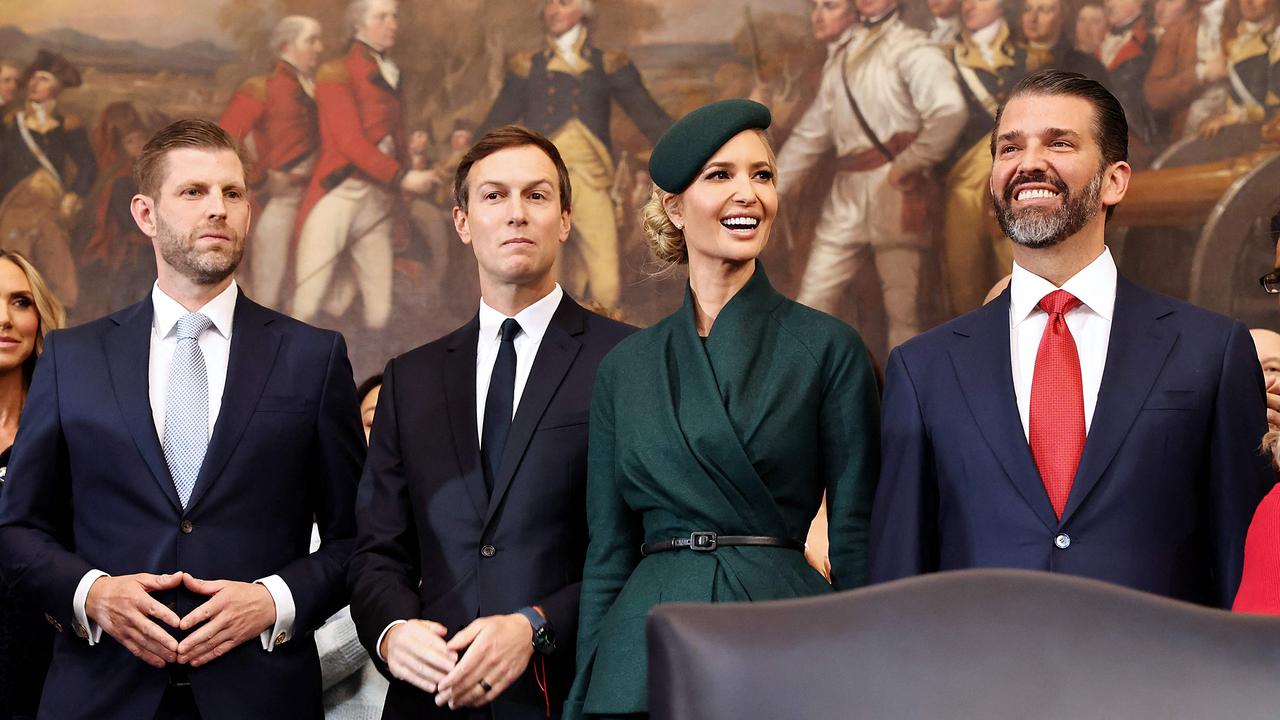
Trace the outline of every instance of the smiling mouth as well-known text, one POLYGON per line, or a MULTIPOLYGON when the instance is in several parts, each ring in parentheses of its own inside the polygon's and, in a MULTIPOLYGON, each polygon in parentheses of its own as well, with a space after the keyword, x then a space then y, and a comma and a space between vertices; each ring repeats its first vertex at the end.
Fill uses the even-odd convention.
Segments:
POLYGON ((1019 201, 1024 201, 1040 199, 1050 199, 1059 197, 1059 193, 1048 189, 1036 188, 1038 189, 1026 189, 1017 192, 1015 198, 1019 201))
POLYGON ((721 225, 731 230, 753 230, 759 227, 760 222, 758 218, 743 216, 726 217, 720 221, 721 225))

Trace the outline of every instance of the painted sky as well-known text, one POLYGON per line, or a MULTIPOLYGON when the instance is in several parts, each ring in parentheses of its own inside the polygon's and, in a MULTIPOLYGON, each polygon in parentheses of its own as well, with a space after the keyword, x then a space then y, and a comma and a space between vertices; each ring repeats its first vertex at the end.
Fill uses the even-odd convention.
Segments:
MULTIPOLYGON (((24 0, 0 0, 0 24, 14 24, 29 32, 40 32, 61 27, 68 27, 109 39, 139 40, 153 46, 166 47, 193 40, 210 40, 219 44, 231 45, 231 39, 223 35, 216 27, 216 3, 209 0, 41 0, 35 3, 24 0)), ((649 37, 669 42, 726 41, 738 27, 746 5, 749 1, 754 11, 785 9, 803 12, 809 0, 655 0, 662 10, 667 23, 649 37)), ((596 0, 600 12, 608 12, 609 0, 596 0)), ((422 2, 426 0, 406 0, 410 2, 422 2)))

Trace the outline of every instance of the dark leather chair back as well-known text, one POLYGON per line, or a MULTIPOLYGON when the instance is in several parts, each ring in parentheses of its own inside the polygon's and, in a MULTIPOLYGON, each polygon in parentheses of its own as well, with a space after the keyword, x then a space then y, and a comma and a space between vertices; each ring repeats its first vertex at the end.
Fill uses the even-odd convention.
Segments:
POLYGON ((674 604, 657 607, 648 622, 650 706, 652 720, 720 720, 838 718, 877 720, 1070 720, 1093 719, 1142 720, 1275 720, 1280 717, 1280 617, 1235 615, 1081 578, 1014 570, 972 570, 929 575, 829 596, 776 602, 711 605, 674 604))

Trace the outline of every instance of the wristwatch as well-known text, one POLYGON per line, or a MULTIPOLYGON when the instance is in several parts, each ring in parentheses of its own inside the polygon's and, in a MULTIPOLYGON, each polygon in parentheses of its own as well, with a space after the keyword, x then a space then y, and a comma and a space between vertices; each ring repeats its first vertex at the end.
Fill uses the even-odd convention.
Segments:
POLYGON ((546 655, 553 653, 556 649, 555 634, 550 624, 544 616, 532 607, 526 607, 517 611, 528 619, 533 629, 532 643, 535 650, 540 653, 546 655))

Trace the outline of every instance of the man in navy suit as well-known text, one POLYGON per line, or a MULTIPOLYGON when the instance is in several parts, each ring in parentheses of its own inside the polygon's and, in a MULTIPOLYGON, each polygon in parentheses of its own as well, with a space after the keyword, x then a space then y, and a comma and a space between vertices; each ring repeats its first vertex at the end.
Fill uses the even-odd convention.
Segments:
POLYGON ((1243 538, 1252 511, 1269 486, 1267 463, 1255 448, 1265 428, 1262 375, 1244 324, 1136 287, 1119 275, 1103 237, 1106 218, 1125 195, 1130 175, 1125 113, 1114 97, 1096 82, 1074 73, 1041 70, 1021 82, 996 118, 991 192, 1001 226, 1013 243, 1014 267, 1010 286, 996 300, 895 348, 888 362, 882 425, 882 470, 871 527, 871 577, 883 581, 932 571, 977 567, 1027 568, 1086 576, 1193 602, 1229 607, 1241 574, 1243 538))
POLYGON ((555 283, 555 264, 570 230, 571 191, 568 171, 555 145, 541 135, 514 125, 487 132, 460 161, 454 181, 454 228, 477 257, 481 292, 478 315, 458 330, 392 360, 386 368, 357 506, 359 542, 351 567, 352 610, 362 641, 391 680, 383 718, 463 717, 558 718, 572 680, 580 588, 587 538, 585 503, 587 418, 597 364, 633 328, 585 311, 555 283))
POLYGON ((352 376, 342 336, 307 326, 249 301, 231 278, 243 252, 250 214, 242 162, 233 139, 211 122, 183 119, 160 131, 145 147, 135 169, 140 189, 130 209, 155 249, 158 278, 150 297, 105 318, 47 336, 14 448, 0 520, 0 562, 59 632, 41 704, 40 718, 321 718, 321 672, 310 632, 345 603, 345 568, 354 543, 354 497, 364 451, 352 376), (319 526, 323 546, 309 555, 312 518, 319 526))

